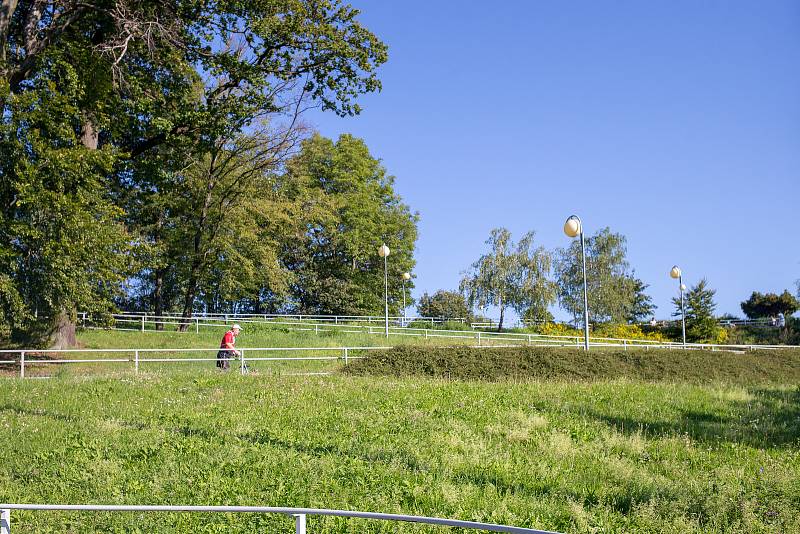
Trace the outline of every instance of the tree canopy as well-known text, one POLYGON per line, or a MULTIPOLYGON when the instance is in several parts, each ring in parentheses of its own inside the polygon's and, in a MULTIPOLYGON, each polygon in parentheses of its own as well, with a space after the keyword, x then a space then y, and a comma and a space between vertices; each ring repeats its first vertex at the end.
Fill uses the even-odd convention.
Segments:
POLYGON ((417 307, 418 314, 423 317, 429 317, 449 319, 457 319, 461 318, 469 320, 471 314, 463 294, 457 291, 438 290, 433 295, 429 295, 426 291, 420 298, 417 307))
POLYGON ((481 256, 463 276, 460 286, 461 291, 467 295, 467 300, 470 307, 485 307, 489 305, 497 306, 500 311, 498 330, 502 329, 506 307, 510 307, 522 315, 530 310, 539 315, 545 313, 549 305, 555 302, 556 290, 555 285, 549 278, 552 261, 550 253, 542 247, 534 245, 535 232, 527 232, 516 245, 512 242, 510 231, 504 228, 494 228, 485 244, 490 246, 489 252, 481 256))
POLYGON ((776 317, 779 313, 783 313, 787 318, 800 309, 800 303, 796 297, 786 290, 782 294, 768 293, 764 294, 757 292, 753 292, 749 299, 741 303, 741 308, 747 317, 752 319, 768 317, 776 317))
MULTIPOLYGON (((637 322, 651 315, 654 309, 651 298, 645 294, 646 285, 634 275, 626 258, 626 240, 624 236, 605 227, 592 236, 586 237, 585 243, 589 314, 590 322, 611 322, 620 323, 628 321, 637 322)), ((583 277, 580 241, 576 239, 565 249, 557 250, 556 275, 559 301, 562 307, 572 314, 576 321, 583 313, 583 277)))
POLYGON ((278 270, 276 233, 262 229, 271 227, 273 214, 280 225, 287 220, 285 206, 273 210, 265 192, 256 203, 243 203, 239 197, 275 190, 274 178, 298 139, 299 115, 313 105, 344 116, 359 113, 357 96, 381 89, 376 70, 387 58, 387 47, 357 21, 358 11, 336 0, 164 1, 160 2, 17 0, 4 3, 0 15, 0 166, 0 307, 0 330, 22 329, 37 317, 51 325, 72 323, 76 309, 103 312, 127 296, 122 285, 133 273, 140 288, 152 288, 151 298, 163 310, 182 300, 185 314, 198 299, 233 298, 265 285, 279 289, 289 281, 278 270), (221 292, 210 297, 202 288, 223 281, 221 292), (248 254, 241 254, 229 244, 246 241, 248 254), (261 221, 262 225, 243 224, 248 217, 261 221))

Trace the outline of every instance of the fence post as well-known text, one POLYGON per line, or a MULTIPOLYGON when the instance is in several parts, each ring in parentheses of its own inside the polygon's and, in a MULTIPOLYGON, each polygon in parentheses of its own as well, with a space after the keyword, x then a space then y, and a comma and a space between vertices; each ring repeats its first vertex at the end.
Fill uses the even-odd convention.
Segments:
POLYGON ((315 334, 318 334, 319 333, 318 328, 318 324, 315 324, 315 334))
POLYGON ((532 341, 531 340, 531 334, 529 334, 528 333, 527 338, 528 345, 531 345, 532 341))
POLYGON ((428 339, 428 329, 425 329, 424 331, 425 335, 425 339, 428 339))
POLYGON ((135 373, 138 374, 139 372, 139 351, 137 350, 135 350, 135 373))
POLYGON ((142 315, 141 324, 141 332, 143 332, 145 331, 145 327, 146 313, 142 315))
POLYGON ((245 375, 245 353, 244 349, 240 349, 240 365, 241 375, 245 375))
POLYGON ((348 363, 348 348, 345 347, 343 350, 344 350, 344 364, 347 365, 348 363))
POLYGON ((306 514, 294 514, 295 520, 296 534, 306 534, 306 514))
POLYGON ((623 340, 623 342, 624 350, 627 351, 627 340, 623 340))
POLYGON ((24 378, 25 376, 25 351, 21 351, 20 364, 20 378, 24 378))
POLYGON ((10 534, 11 530, 10 521, 11 523, 10 515, 11 509, 2 509, 0 512, 0 534, 10 534))
POLYGON ((481 346, 481 333, 479 330, 477 333, 478 346, 481 346))
POLYGON ((195 325, 196 333, 199 334, 199 318, 196 317, 195 320, 195 325))

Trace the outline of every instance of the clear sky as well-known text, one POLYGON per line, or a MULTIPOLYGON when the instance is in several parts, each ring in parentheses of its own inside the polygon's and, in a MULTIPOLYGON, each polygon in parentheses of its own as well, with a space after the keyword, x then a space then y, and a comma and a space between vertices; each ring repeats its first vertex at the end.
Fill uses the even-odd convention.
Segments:
POLYGON ((491 227, 506 226, 516 238, 534 229, 539 243, 550 249, 569 244, 561 226, 572 212, 581 216, 588 235, 605 226, 628 237, 628 259, 658 306, 657 317, 669 317, 677 285, 667 274, 674 263, 680 265, 689 286, 705 276, 717 291, 718 312, 742 315, 738 304, 753 292, 793 290, 800 275, 800 1, 539 1, 499 2, 350 0, 362 13, 360 20, 389 45, 389 60, 380 70, 384 91, 362 98, 363 114, 347 119, 315 112, 307 118, 322 134, 334 138, 346 131, 362 138, 396 178, 396 190, 420 216, 415 296, 440 289, 455 289, 461 274, 484 250, 491 227))

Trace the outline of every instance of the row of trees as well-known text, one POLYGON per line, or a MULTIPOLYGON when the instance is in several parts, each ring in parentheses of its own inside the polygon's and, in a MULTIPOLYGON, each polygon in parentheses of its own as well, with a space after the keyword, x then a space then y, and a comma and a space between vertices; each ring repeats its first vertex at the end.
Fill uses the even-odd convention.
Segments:
MULTIPOLYGON (((528 232, 515 244, 508 230, 503 227, 492 230, 486 243, 490 250, 473 264, 462 279, 459 288, 466 297, 468 308, 494 306, 499 308, 500 318, 498 328, 502 328, 507 308, 514 309, 523 320, 534 322, 552 321, 553 317, 548 308, 556 301, 578 321, 583 312, 583 280, 580 244, 574 241, 569 247, 552 252, 535 245, 535 232, 528 232)), ((639 322, 650 317, 655 309, 651 298, 645 292, 647 285, 637 278, 626 259, 626 238, 605 228, 586 239, 586 256, 590 322, 639 322)))
MULTIPOLYGON (((545 322, 554 320, 548 308, 556 302, 572 315, 575 323, 579 323, 583 310, 583 278, 580 245, 576 240, 568 247, 551 252, 534 244, 535 232, 528 232, 515 244, 508 229, 498 228, 491 231, 487 244, 489 250, 472 264, 461 280, 459 291, 440 291, 431 296, 424 294, 417 310, 423 315, 450 317, 472 317, 472 309, 496 305, 500 314, 498 329, 502 328, 506 309, 511 308, 526 322, 545 322)), ((605 228, 586 239, 586 253, 589 317, 591 323, 639 323, 651 318, 656 307, 645 291, 648 286, 636 277, 627 260, 625 237, 605 228)), ((688 341, 719 341, 725 336, 716 319, 715 290, 711 289, 706 279, 701 279, 696 285, 686 291, 684 301, 688 341)), ((749 318, 774 317, 781 313, 788 317, 800 308, 797 298, 785 290, 781 295, 754 293, 741 307, 749 318)), ((680 298, 673 298, 673 318, 682 317, 680 298)))
POLYGON ((376 70, 387 58, 387 47, 357 20, 358 11, 335 0, 168 0, 129 2, 125 0, 18 0, 3 3, 0 18, 0 335, 49 328, 54 346, 72 342, 76 309, 104 314, 119 303, 190 314, 196 307, 213 310, 232 305, 260 311, 292 307, 306 311, 378 310, 380 274, 374 266, 374 249, 384 240, 393 248, 395 269, 410 269, 416 218, 393 192, 392 180, 360 141, 347 137, 334 142, 309 135, 300 118, 305 110, 316 106, 344 116, 358 113, 357 96, 381 89, 376 70))

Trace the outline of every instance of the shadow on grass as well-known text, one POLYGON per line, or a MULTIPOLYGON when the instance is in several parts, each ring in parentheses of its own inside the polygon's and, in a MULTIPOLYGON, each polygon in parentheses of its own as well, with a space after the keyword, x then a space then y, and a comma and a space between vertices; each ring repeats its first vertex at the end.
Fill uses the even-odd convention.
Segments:
POLYGON ((780 390, 756 388, 749 388, 748 392, 754 397, 751 401, 732 401, 733 409, 729 411, 730 415, 722 416, 714 413, 691 410, 680 410, 680 415, 669 420, 649 420, 645 418, 612 416, 596 411, 590 411, 585 415, 604 422, 618 431, 626 434, 641 433, 648 437, 674 437, 686 435, 697 441, 705 443, 735 443, 758 448, 795 447, 800 441, 800 387, 793 390, 780 390))

